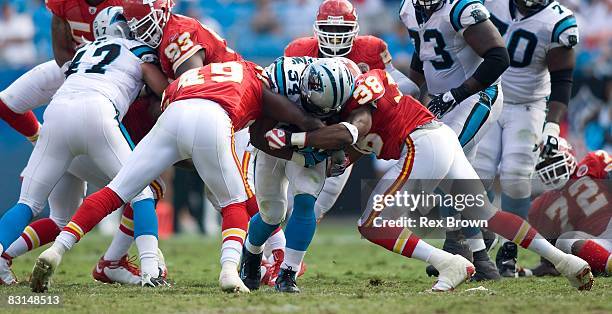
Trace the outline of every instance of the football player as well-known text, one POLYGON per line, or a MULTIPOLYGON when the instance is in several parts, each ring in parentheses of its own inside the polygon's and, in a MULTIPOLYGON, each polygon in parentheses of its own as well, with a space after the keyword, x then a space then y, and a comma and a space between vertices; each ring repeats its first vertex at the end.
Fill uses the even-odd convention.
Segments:
MULTIPOLYGON (((322 126, 321 121, 309 117, 283 97, 273 93, 263 86, 265 79, 263 69, 248 61, 232 61, 224 63, 214 63, 187 71, 181 77, 170 84, 164 93, 162 104, 164 111, 151 131, 134 150, 133 156, 106 187, 86 198, 69 225, 78 226, 83 235, 100 221, 93 221, 91 217, 103 217, 135 196, 145 187, 151 176, 157 177, 163 170, 181 160, 192 159, 196 169, 222 209, 225 220, 227 213, 246 212, 246 184, 238 158, 235 153, 233 133, 246 127, 262 115, 299 126, 307 130, 322 126), (79 220, 89 212, 97 212, 88 216, 88 220, 79 220)), ((52 246, 41 254, 37 261, 37 271, 33 275, 34 286, 44 287, 59 264, 63 251, 74 243, 74 237, 70 237, 72 243, 66 244, 61 235, 52 246)), ((235 281, 233 287, 221 286, 225 291, 249 292, 240 279, 234 264, 235 281)), ((159 278, 150 278, 146 284, 158 285, 159 278)))
MULTIPOLYGON (((539 178, 551 191, 546 192, 535 199, 529 212, 529 220, 541 233, 545 237, 563 251, 580 257, 587 261, 596 274, 612 275, 612 205, 610 201, 610 179, 612 179, 612 157, 604 151, 591 152, 576 165, 575 158, 566 146, 562 145, 556 153, 549 157, 541 159, 537 166, 536 172, 539 178)), ((530 270, 534 275, 539 276, 560 274, 548 260, 542 259, 540 265, 530 270)))
MULTIPOLYGON (((51 191, 77 156, 87 156, 105 176, 107 183, 116 174, 131 152, 131 141, 120 122, 145 82, 152 91, 160 96, 167 83, 163 74, 157 67, 157 58, 154 50, 133 39, 125 18, 120 7, 107 7, 94 20, 96 40, 86 44, 77 51, 66 72, 67 78, 55 95, 45 113, 45 123, 41 130, 41 135, 24 171, 21 195, 18 203, 0 219, 2 225, 1 244, 12 243, 34 215, 40 214, 51 191)), ((146 187, 132 203, 135 215, 134 236, 139 249, 143 278, 148 274, 161 272, 158 264, 157 239, 157 223, 152 192, 146 187)), ((82 235, 82 229, 69 222, 57 238, 55 250, 66 249, 82 235)), ((47 288, 35 280, 31 282, 34 291, 42 291, 47 288)), ((33 271, 33 279, 44 269, 45 265, 37 264, 33 271)))
MULTIPOLYGON (((53 15, 52 22, 52 41, 55 59, 44 63, 29 71, 0 93, 0 116, 24 135, 21 128, 17 124, 36 131, 35 135, 29 139, 34 143, 37 138, 38 122, 28 118, 31 114, 31 110, 48 103, 53 95, 64 81, 66 71, 77 47, 88 41, 94 41, 92 25, 96 14, 111 6, 119 4, 118 1, 49 0, 45 3, 53 15), (16 113, 29 112, 22 115, 16 113)), ((51 194, 49 200, 49 206, 54 215, 48 218, 40 219, 32 223, 22 235, 20 239, 7 248, 0 259, 0 274, 10 274, 10 265, 13 258, 52 241, 69 220, 71 214, 78 206, 83 196, 84 181, 103 182, 105 175, 92 170, 92 162, 85 158, 77 157, 51 194)), ((123 211, 122 223, 111 244, 94 269, 93 274, 95 279, 103 282, 140 283, 139 272, 128 260, 126 255, 133 240, 132 210, 129 206, 123 211)), ((146 121, 148 102, 139 101, 131 107, 126 117, 132 117, 127 127, 134 142, 138 142, 140 134, 134 134, 134 130, 148 130, 146 121)), ((158 200, 163 194, 163 182, 158 180, 152 183, 158 200)))
MULTIPOLYGON (((383 159, 397 159, 398 163, 388 170, 373 190, 372 195, 392 195, 401 189, 418 193, 422 191, 433 192, 441 180, 473 178, 472 184, 454 185, 445 192, 458 192, 474 195, 484 194, 485 190, 465 155, 456 135, 451 128, 436 120, 432 114, 412 97, 402 95, 390 75, 381 70, 372 70, 356 78, 354 94, 344 108, 341 115, 344 122, 308 132, 294 133, 277 129, 268 131, 268 145, 272 148, 285 148, 310 146, 321 149, 334 150, 343 149, 349 151, 348 160, 353 163, 361 154, 372 153, 383 159)), ((430 245, 420 239, 407 228, 376 224, 374 220, 389 211, 394 211, 396 206, 375 209, 374 197, 370 197, 366 209, 359 222, 359 231, 367 239, 389 250, 408 257, 413 257, 431 264, 440 271, 438 281, 433 285, 432 291, 450 291, 472 276, 475 271, 473 264, 460 255, 453 255, 430 245)), ((486 220, 489 229, 551 260, 572 285, 580 290, 590 290, 593 280, 589 265, 578 257, 562 252, 540 236, 525 220, 511 213, 500 211, 484 197, 483 206, 467 208, 461 213, 468 219, 486 220)), ((317 89, 317 84, 307 84, 304 91, 305 95, 317 95, 309 89, 317 89)))
MULTIPOLYGON (((292 212, 285 227, 286 243, 284 259, 280 260, 275 258, 275 264, 279 264, 279 268, 269 267, 268 284, 273 281, 276 290, 280 292, 296 293, 300 292, 296 282, 306 252, 316 230, 315 204, 326 178, 326 165, 327 153, 307 148, 298 151, 288 150, 281 152, 269 149, 266 144, 265 133, 276 125, 276 121, 260 120, 250 128, 251 140, 255 147, 259 149, 255 162, 255 175, 256 189, 261 206, 260 212, 251 219, 241 265, 241 277, 246 286, 253 290, 259 288, 261 275, 259 266, 263 255, 263 245, 273 231, 280 226, 286 215, 287 209, 287 188, 290 183, 293 187, 288 197, 294 199, 292 212)), ((352 92, 353 79, 360 71, 356 64, 347 59, 315 59, 307 57, 280 57, 267 68, 273 91, 286 96, 297 106, 322 119, 328 119, 337 114, 352 92), (323 108, 303 101, 305 95, 300 92, 304 84, 319 84, 320 89, 313 89, 311 97, 320 99, 319 104, 326 104, 323 108), (310 65, 310 70, 318 73, 309 75, 303 70, 310 65), (317 82, 310 81, 305 77, 318 78, 317 82), (297 94, 293 86, 297 84, 297 94)), ((288 129, 293 126, 280 126, 288 129)))
MULTIPOLYGON (((401 2, 400 17, 407 28, 415 46, 409 78, 421 87, 425 82, 431 100, 427 106, 434 115, 455 131, 469 161, 473 161, 476 151, 475 146, 498 118, 502 109, 502 95, 498 80, 508 66, 509 58, 503 39, 489 18, 489 12, 479 0, 414 0, 401 2)), ((473 257, 477 271, 476 279, 498 279, 499 275, 488 255, 480 230, 463 230, 472 253, 462 250, 462 246, 449 233, 445 242, 445 248, 473 257)))
MULTIPOLYGON (((366 35, 358 35, 359 31, 358 16, 351 2, 347 0, 325 0, 319 7, 314 25, 314 37, 304 37, 293 40, 285 49, 285 56, 307 56, 316 58, 345 57, 356 63, 363 72, 373 69, 382 69, 390 73, 403 93, 418 97, 420 88, 392 65, 392 57, 388 50, 386 43, 378 37, 366 35)), ((315 206, 317 219, 321 219, 333 206, 345 186, 352 169, 352 165, 341 176, 328 178, 321 193, 317 199, 315 206)), ((287 92, 291 94, 300 93, 296 84, 287 92)))
MULTIPOLYGON (((227 42, 211 29, 202 24, 198 20, 181 15, 172 13, 173 1, 169 0, 157 0, 144 2, 136 0, 124 0, 123 5, 125 13, 137 38, 158 51, 163 72, 171 79, 175 79, 187 70, 200 67, 212 63, 219 63, 243 60, 240 55, 227 46, 227 42)), ((222 239, 221 260, 222 268, 219 279, 220 283, 224 290, 232 291, 236 287, 238 275, 236 267, 240 261, 240 257, 250 215, 254 215, 258 210, 257 202, 251 187, 252 181, 247 187, 247 212, 240 212, 242 208, 230 207, 223 209, 213 195, 208 195, 215 208, 220 209, 223 218, 222 225, 222 239)), ((249 154, 245 146, 248 142, 246 130, 239 134, 237 152, 245 160, 249 158, 249 154)), ((279 229, 274 235, 281 240, 272 241, 273 246, 280 247, 284 246, 284 233, 279 229)), ((251 179, 247 178, 247 184, 251 179)))
MULTIPOLYGON (((559 124, 569 102, 572 86, 572 72, 575 65, 575 53, 573 48, 577 45, 579 38, 576 20, 571 11, 556 1, 548 0, 497 0, 484 2, 491 13, 491 19, 505 39, 510 57, 510 67, 502 76, 502 85, 504 92, 504 107, 499 120, 494 123, 479 145, 474 165, 480 177, 487 180, 485 184, 489 190, 498 171, 500 176, 502 207, 526 219, 530 207, 531 193, 531 178, 539 154, 533 148, 542 145, 541 154, 550 155, 549 139, 559 140, 559 124)), ((510 242, 505 242, 498 252, 496 260, 499 271, 502 276, 513 277, 517 275, 516 259, 517 255, 517 246, 510 242)))

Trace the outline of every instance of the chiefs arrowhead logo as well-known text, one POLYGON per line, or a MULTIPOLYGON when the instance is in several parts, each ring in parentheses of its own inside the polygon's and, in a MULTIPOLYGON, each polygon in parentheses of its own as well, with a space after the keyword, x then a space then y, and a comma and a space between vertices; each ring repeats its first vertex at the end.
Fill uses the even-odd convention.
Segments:
POLYGON ((369 71, 370 69, 369 65, 365 63, 359 63, 358 66, 361 72, 361 73, 365 73, 369 71))
POLYGON ((89 13, 93 15, 94 14, 97 12, 97 8, 95 7, 89 7, 89 13))

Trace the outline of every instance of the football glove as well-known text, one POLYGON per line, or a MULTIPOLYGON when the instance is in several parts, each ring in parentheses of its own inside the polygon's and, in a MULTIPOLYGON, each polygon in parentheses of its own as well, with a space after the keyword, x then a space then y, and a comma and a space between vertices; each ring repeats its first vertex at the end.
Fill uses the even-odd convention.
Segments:
POLYGON ((300 148, 304 147, 305 140, 306 136, 305 132, 294 133, 290 131, 282 129, 273 129, 264 134, 270 148, 273 149, 283 149, 281 148, 296 146, 300 148))
POLYGON ((342 175, 350 165, 350 161, 348 157, 343 150, 335 151, 331 153, 330 158, 328 158, 327 173, 327 177, 336 177, 342 175))
POLYGON ((542 135, 542 140, 540 144, 534 148, 534 152, 535 151, 540 148, 540 156, 543 160, 551 157, 557 153, 559 149, 559 138, 560 130, 559 125, 553 122, 547 122, 544 127, 542 135))
POLYGON ((450 91, 448 92, 434 95, 428 105, 428 109, 439 119, 443 117, 447 113, 458 105, 458 103, 452 93, 450 91))

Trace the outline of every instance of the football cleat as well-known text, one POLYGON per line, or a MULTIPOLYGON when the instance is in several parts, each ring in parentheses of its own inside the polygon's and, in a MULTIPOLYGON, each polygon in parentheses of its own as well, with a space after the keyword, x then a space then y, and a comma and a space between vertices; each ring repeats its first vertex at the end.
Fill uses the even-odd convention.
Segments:
POLYGON ((300 293, 300 290, 297 285, 296 281, 297 275, 296 271, 293 271, 290 266, 288 269, 281 268, 275 283, 275 290, 279 292, 286 293, 300 293))
POLYGON ((259 289, 261 277, 261 269, 260 267, 263 253, 255 254, 249 252, 244 246, 243 250, 240 271, 240 278, 246 287, 250 290, 255 290, 259 289))
POLYGON ((232 293, 249 293, 250 291, 244 283, 237 271, 235 265, 229 264, 228 266, 224 265, 222 267, 219 278, 219 283, 222 291, 232 293))
POLYGON ((169 287, 171 286, 162 275, 164 271, 160 268, 158 268, 158 274, 155 278, 151 274, 145 273, 144 272, 140 278, 141 286, 144 287, 169 287))
POLYGON ((167 280, 168 272, 167 266, 165 262, 165 258, 161 250, 158 247, 158 265, 162 272, 161 276, 167 280))
POLYGON ((440 273, 436 282, 431 289, 434 292, 445 292, 454 290, 457 287, 471 278, 475 272, 475 266, 468 260, 460 255, 454 255, 441 263, 438 269, 440 273))
POLYGON ((3 253, 1 258, 0 256, 0 286, 5 285, 10 286, 8 285, 13 285, 18 283, 16 277, 11 268, 12 264, 12 258, 3 253))
POLYGON ((499 272, 494 263, 489 259, 485 260, 476 260, 472 263, 474 264, 476 273, 472 278, 472 280, 477 281, 493 280, 497 280, 501 279, 499 272))
POLYGON ((517 261, 518 249, 516 244, 509 241, 502 244, 496 255, 496 264, 500 274, 503 277, 509 277, 511 278, 520 276, 518 267, 517 266, 517 261))
POLYGON ((37 293, 41 293, 47 291, 49 287, 51 277, 61 262, 62 256, 61 254, 57 252, 53 246, 42 252, 37 259, 33 268, 30 282, 30 286, 33 292, 37 293))
POLYGON ((92 275, 95 280, 104 283, 111 284, 115 283, 137 285, 141 283, 140 272, 139 267, 133 263, 136 257, 130 258, 126 254, 118 261, 107 261, 102 257, 92 271, 92 275))
MULTIPOLYGON (((459 237, 464 237, 456 232, 447 232, 446 237, 442 249, 447 252, 454 254, 460 255, 470 261, 474 260, 473 259, 473 255, 468 244, 462 240, 458 240, 459 237)), ((439 273, 437 269, 432 265, 428 265, 426 268, 426 272, 429 277, 438 277, 439 273)))
POLYGON ((281 249, 277 249, 272 251, 272 254, 274 258, 274 262, 266 269, 266 273, 263 277, 269 279, 264 283, 266 284, 273 287, 274 286, 279 273, 281 264, 284 260, 284 251, 281 249))
POLYGON ((571 285, 580 290, 591 290, 594 280, 592 272, 590 267, 587 262, 580 258, 576 256, 570 254, 566 254, 565 258, 559 264, 555 265, 556 269, 562 274, 570 281, 571 285))

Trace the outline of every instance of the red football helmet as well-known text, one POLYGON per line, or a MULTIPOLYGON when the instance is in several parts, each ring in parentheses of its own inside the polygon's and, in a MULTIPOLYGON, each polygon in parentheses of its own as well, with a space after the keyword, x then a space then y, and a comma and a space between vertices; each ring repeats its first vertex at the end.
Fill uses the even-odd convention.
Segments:
POLYGON ((146 44, 153 48, 157 48, 161 42, 163 33, 163 28, 169 19, 171 14, 171 10, 174 5, 174 1, 170 0, 123 0, 124 15, 128 21, 131 29, 134 33, 136 38, 146 44))
POLYGON ((328 57, 345 56, 351 51, 355 37, 357 36, 359 30, 358 17, 353 5, 347 0, 325 0, 320 6, 317 14, 317 18, 314 25, 314 32, 317 38, 319 47, 322 53, 328 57))

